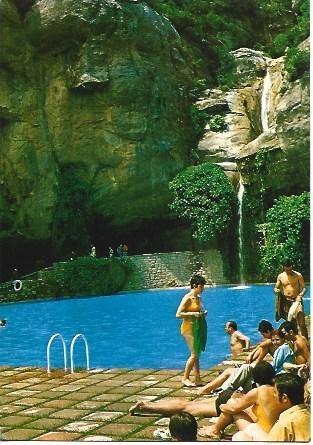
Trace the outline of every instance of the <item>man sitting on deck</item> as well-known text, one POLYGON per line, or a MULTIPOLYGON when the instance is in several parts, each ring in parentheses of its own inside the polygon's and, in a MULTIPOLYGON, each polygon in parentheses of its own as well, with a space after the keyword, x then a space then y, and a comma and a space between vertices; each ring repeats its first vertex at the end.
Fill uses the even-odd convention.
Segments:
POLYGON ((235 321, 228 321, 225 326, 225 330, 230 336, 230 346, 231 352, 234 357, 240 354, 245 350, 248 350, 250 346, 250 338, 241 333, 238 329, 237 324, 235 321))
POLYGON ((251 379, 248 378, 252 376, 252 369, 251 362, 255 365, 261 362, 268 353, 273 356, 275 349, 271 340, 271 334, 273 330, 272 324, 266 320, 261 320, 258 326, 258 330, 264 339, 262 342, 257 345, 247 357, 247 362, 249 365, 241 367, 242 368, 241 372, 236 368, 231 367, 227 368, 217 377, 199 390, 199 395, 209 394, 214 390, 218 388, 225 383, 222 388, 233 387, 236 382, 242 383, 240 382, 246 381, 246 391, 251 390, 251 379))

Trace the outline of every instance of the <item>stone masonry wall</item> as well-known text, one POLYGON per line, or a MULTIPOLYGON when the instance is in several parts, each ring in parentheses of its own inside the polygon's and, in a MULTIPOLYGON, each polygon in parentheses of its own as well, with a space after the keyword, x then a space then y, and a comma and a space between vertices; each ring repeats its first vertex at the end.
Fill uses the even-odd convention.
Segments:
POLYGON ((125 285, 124 290, 170 287, 188 285, 192 274, 201 272, 206 278, 217 284, 225 282, 221 252, 213 250, 201 251, 197 253, 189 251, 182 252, 160 253, 137 255, 129 257, 133 263, 134 269, 125 285))

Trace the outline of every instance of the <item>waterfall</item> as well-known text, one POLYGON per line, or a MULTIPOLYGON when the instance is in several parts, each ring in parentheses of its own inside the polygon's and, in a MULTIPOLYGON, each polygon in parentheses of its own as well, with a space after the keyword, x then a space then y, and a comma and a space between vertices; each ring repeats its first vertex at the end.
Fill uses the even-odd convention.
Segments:
POLYGON ((271 87, 271 78, 269 70, 267 67, 266 76, 264 77, 262 94, 261 101, 261 123, 263 132, 267 131, 269 127, 268 117, 269 103, 271 87))
POLYGON ((244 284, 243 271, 243 266, 242 245, 242 203, 244 192, 244 186, 243 184, 241 174, 240 176, 238 193, 237 197, 238 201, 238 207, 239 225, 238 229, 239 243, 239 256, 240 276, 240 284, 242 285, 244 284))

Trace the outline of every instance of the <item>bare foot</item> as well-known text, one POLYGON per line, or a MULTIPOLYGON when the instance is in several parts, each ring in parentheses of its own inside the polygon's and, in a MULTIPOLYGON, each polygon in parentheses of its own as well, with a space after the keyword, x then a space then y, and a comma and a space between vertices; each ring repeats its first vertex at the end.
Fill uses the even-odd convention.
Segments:
POLYGON ((200 437, 204 437, 208 438, 215 439, 219 440, 221 437, 221 433, 216 431, 215 426, 216 425, 211 425, 213 426, 204 426, 199 429, 198 434, 200 437))
POLYGON ((129 412, 131 415, 135 415, 135 411, 141 411, 144 407, 144 403, 143 401, 140 401, 136 402, 136 404, 129 408, 129 412))
POLYGON ((196 384, 192 382, 188 379, 183 379, 182 382, 183 385, 187 387, 195 387, 196 385, 196 384))

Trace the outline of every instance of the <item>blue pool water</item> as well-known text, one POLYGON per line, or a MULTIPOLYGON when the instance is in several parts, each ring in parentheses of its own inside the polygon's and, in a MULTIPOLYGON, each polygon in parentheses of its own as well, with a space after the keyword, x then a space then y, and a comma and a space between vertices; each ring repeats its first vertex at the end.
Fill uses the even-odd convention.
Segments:
MULTIPOLYGON (((20 366, 46 366, 46 346, 52 334, 61 333, 67 345, 67 351, 74 334, 83 333, 88 341, 90 353, 90 367, 95 368, 121 367, 134 368, 183 368, 188 354, 187 348, 179 332, 181 321, 175 318, 176 309, 187 289, 174 289, 172 290, 152 290, 107 296, 52 300, 48 301, 10 304, 2 304, 0 308, 0 318, 8 318, 7 328, 0 329, 0 364, 20 366)), ((251 338, 252 342, 256 342, 260 338, 256 328, 260 319, 264 318, 272 321, 274 326, 279 326, 274 321, 274 308, 273 285, 254 285, 242 290, 230 287, 207 288, 202 295, 204 305, 208 311, 207 321, 208 325, 208 341, 206 350, 201 357, 201 367, 207 368, 225 359, 229 352, 229 336, 223 331, 226 320, 236 320, 240 330, 251 338)), ((60 340, 56 339, 51 348, 51 367, 64 367, 60 340)), ((75 345, 74 356, 75 366, 85 366, 84 344, 80 338, 75 345)), ((310 313, 309 292, 306 293, 305 308, 306 314, 310 313)))

